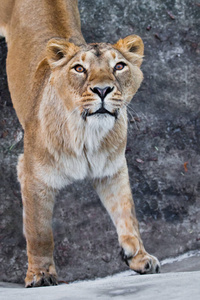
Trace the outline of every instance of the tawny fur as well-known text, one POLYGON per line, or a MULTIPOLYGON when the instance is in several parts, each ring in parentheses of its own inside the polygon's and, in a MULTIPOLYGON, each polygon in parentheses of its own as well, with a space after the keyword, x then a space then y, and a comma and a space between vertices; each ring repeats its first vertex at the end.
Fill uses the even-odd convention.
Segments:
POLYGON ((27 241, 28 269, 25 281, 27 286, 53 285, 58 283, 53 256, 53 236, 51 226, 54 198, 56 191, 73 182, 88 177, 92 180, 99 196, 109 213, 117 230, 119 242, 123 250, 124 258, 131 268, 141 273, 153 273, 158 271, 159 263, 157 259, 146 252, 140 237, 129 181, 128 172, 125 157, 125 151, 127 135, 127 121, 126 108, 142 82, 143 76, 140 69, 143 53, 143 43, 140 37, 133 35, 120 40, 114 45, 102 43, 87 45, 81 33, 77 0, 12 0, 6 1, 0 0, 0 30, 5 35, 8 47, 7 66, 8 83, 14 107, 24 130, 24 153, 20 156, 18 166, 18 176, 21 186, 23 205, 23 213, 24 233, 27 241), (108 88, 107 93, 103 100, 96 89, 102 90, 108 88), (94 114, 104 106, 107 112, 94 114), (83 67, 83 73, 76 70, 77 65, 83 67), (116 69, 117 64, 121 64, 120 71, 116 69))

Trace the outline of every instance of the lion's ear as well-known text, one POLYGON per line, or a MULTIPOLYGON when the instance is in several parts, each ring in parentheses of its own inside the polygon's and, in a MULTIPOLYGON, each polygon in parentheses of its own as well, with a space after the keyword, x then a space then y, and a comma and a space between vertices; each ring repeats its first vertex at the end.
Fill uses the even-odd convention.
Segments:
POLYGON ((144 50, 144 45, 142 40, 139 36, 135 35, 130 35, 123 39, 120 39, 113 47, 120 51, 126 58, 139 67, 141 66, 144 50))
POLYGON ((50 40, 49 40, 47 45, 46 54, 47 60, 51 68, 54 68, 63 64, 66 60, 66 59, 69 60, 75 53, 79 51, 79 47, 74 44, 69 42, 65 39, 62 39, 54 38, 50 40))

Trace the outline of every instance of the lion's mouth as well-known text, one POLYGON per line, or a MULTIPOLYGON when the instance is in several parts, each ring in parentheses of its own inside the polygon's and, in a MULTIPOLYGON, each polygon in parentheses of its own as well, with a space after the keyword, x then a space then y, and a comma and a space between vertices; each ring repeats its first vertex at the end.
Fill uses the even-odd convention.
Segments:
POLYGON ((89 110, 87 109, 83 111, 82 116, 85 121, 86 119, 86 118, 94 115, 103 114, 108 114, 114 117, 116 118, 114 119, 117 119, 118 113, 118 109, 113 112, 113 113, 109 111, 102 106, 101 108, 96 111, 92 113, 89 113, 89 110))

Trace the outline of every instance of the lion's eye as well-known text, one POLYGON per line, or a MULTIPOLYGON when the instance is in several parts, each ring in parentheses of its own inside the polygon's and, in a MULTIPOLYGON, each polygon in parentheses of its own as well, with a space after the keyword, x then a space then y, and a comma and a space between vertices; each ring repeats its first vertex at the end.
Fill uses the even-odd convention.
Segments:
POLYGON ((82 73, 86 71, 84 67, 80 65, 75 65, 77 66, 74 66, 75 71, 79 73, 82 73))
POLYGON ((125 63, 121 62, 119 63, 117 63, 114 68, 115 71, 119 71, 123 69, 126 65, 125 63))

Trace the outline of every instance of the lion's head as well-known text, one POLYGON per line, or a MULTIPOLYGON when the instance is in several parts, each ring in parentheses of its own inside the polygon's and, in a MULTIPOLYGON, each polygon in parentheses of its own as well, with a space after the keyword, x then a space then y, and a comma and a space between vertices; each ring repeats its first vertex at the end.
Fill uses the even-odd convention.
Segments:
POLYGON ((115 120, 119 117, 121 112, 126 109, 127 104, 129 103, 141 84, 143 76, 140 66, 142 62, 143 52, 144 47, 141 38, 135 35, 132 35, 120 40, 114 45, 104 43, 94 44, 86 44, 78 46, 63 39, 52 39, 48 42, 47 49, 47 60, 51 70, 51 83, 56 90, 59 96, 63 101, 68 111, 78 113, 84 121, 94 119, 102 121, 104 119, 111 119, 115 120))

